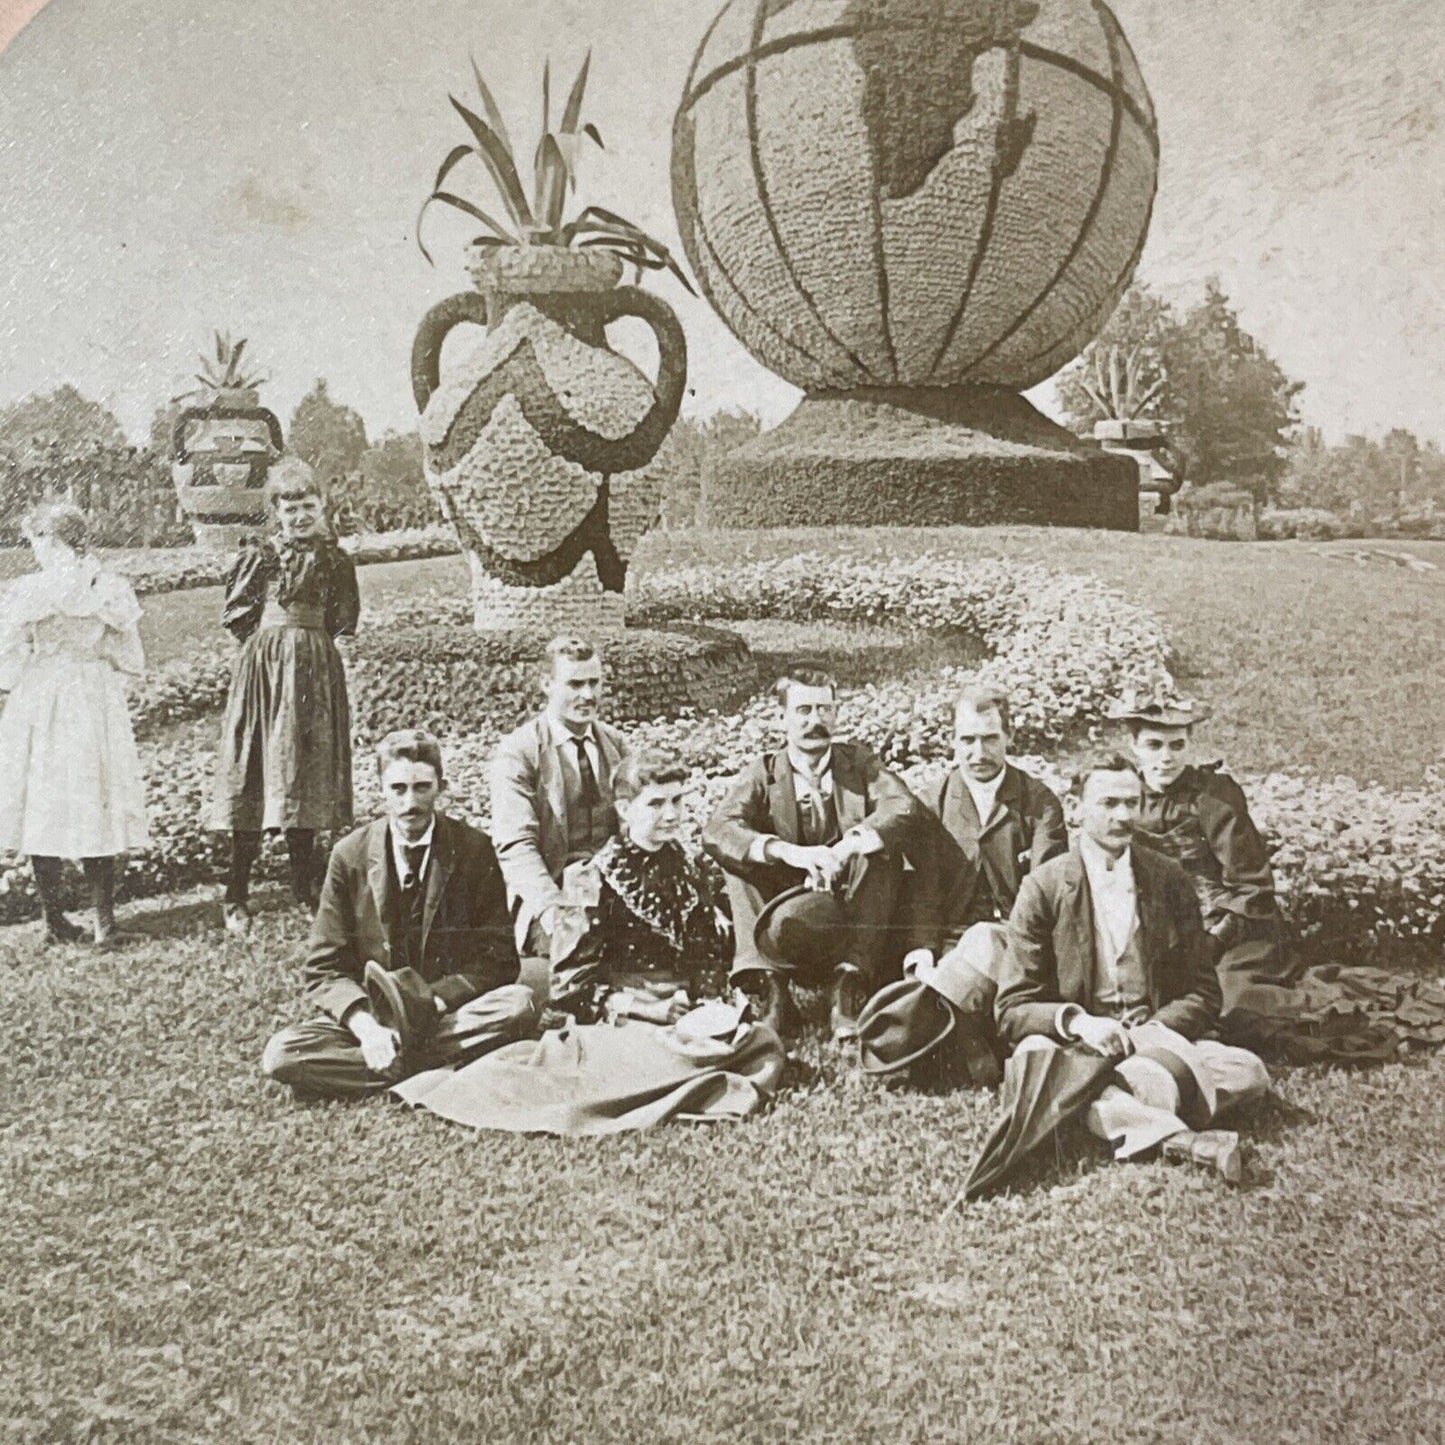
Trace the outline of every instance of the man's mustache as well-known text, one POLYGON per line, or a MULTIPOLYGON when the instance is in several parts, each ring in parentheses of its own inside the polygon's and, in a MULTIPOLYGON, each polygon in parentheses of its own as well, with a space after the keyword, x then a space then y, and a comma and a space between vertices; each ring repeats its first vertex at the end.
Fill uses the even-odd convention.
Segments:
POLYGON ((816 726, 807 730, 803 736, 810 738, 818 737, 825 738, 830 736, 830 730, 824 726, 816 726))

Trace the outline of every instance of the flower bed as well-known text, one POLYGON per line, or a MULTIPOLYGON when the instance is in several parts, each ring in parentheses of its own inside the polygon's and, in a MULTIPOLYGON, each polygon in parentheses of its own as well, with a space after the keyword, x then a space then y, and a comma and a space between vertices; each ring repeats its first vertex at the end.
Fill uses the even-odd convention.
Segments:
MULTIPOLYGON (((678 633, 674 623, 705 618, 906 622, 924 630, 969 630, 991 651, 980 671, 1011 689, 1024 746, 1049 749, 1070 731, 1099 722, 1103 704, 1126 685, 1148 686, 1166 672, 1167 644, 1157 619, 1096 582, 1030 565, 932 560, 904 566, 805 556, 732 568, 684 568, 652 575, 634 589, 634 615, 663 646, 717 648, 719 686, 740 690, 738 639, 704 627, 678 633)), ((1445 777, 1432 773, 1419 788, 1393 793, 1373 785, 1276 774, 1243 780, 1257 822, 1278 845, 1274 860, 1282 900, 1294 921, 1322 947, 1347 951, 1373 941, 1440 942, 1445 936, 1445 777)), ((454 812, 484 825, 490 809, 485 771, 496 740, 531 708, 535 642, 496 652, 466 628, 467 601, 440 597, 367 616, 349 659, 357 717, 356 816, 374 814, 379 802, 365 738, 422 718, 445 739, 454 812)), ((153 675, 133 699, 148 785, 154 847, 126 865, 123 888, 128 897, 174 890, 217 878, 221 859, 218 838, 202 828, 214 748, 214 713, 223 698, 230 665, 223 659, 191 659, 153 675)), ((643 664, 613 659, 611 716, 651 718, 628 727, 636 742, 675 752, 693 769, 692 837, 744 761, 779 743, 777 704, 765 696, 699 716, 676 716, 643 664)), ((914 782, 941 766, 950 753, 950 709, 968 670, 951 668, 840 692, 840 730, 870 745, 914 782)), ((12 859, 0 868, 0 923, 35 915, 31 870, 12 859)), ((1061 791, 1064 780, 1053 765, 1037 757, 1028 766, 1061 791)), ((284 854, 268 845, 259 876, 278 876, 284 854)))
MULTIPOLYGON (((196 547, 179 547, 170 549, 140 549, 115 552, 107 555, 107 563, 128 578, 140 596, 221 585, 231 560, 230 555, 196 547)), ((453 532, 445 525, 383 533, 359 534, 342 539, 342 546, 359 565, 412 560, 455 554, 459 549, 453 532)))

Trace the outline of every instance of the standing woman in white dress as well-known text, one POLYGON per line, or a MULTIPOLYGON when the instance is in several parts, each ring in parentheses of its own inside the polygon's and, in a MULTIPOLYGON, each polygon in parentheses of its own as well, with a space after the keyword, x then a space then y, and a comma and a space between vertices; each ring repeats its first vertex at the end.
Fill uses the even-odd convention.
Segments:
POLYGON ((95 910, 94 943, 108 950, 122 941, 114 924, 115 859, 149 844, 141 769, 126 704, 123 677, 143 671, 143 654, 138 631, 141 609, 128 581, 103 569, 89 550, 89 521, 80 508, 55 502, 33 510, 23 527, 40 569, 15 581, 0 605, 0 689, 9 693, 0 716, 0 848, 30 856, 40 896, 47 943, 74 942, 86 936, 61 908, 62 859, 81 860, 95 910))

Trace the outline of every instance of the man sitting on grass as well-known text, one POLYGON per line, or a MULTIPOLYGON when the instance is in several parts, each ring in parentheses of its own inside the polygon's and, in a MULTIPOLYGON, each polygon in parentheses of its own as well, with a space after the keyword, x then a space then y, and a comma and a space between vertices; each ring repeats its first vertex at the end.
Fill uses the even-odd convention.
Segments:
POLYGON ((735 932, 734 977, 764 976, 770 989, 764 1021, 783 1037, 796 1036, 801 1024, 789 990, 789 979, 796 976, 832 984, 831 1028, 835 1042, 849 1042, 857 1037, 857 1014, 880 984, 891 953, 891 923, 902 871, 903 850, 922 824, 922 805, 865 745, 834 741, 837 687, 831 675, 814 667, 797 667, 774 687, 783 710, 786 746, 746 765, 704 829, 704 848, 726 871, 735 932))
POLYGON ((1135 843, 1143 783, 1132 761, 1116 756, 1088 765, 1077 778, 1080 833, 1074 848, 1025 876, 1009 921, 1008 947, 996 1004, 998 1030, 1017 1051, 1077 1046, 1118 1062, 1113 1078, 1086 1115, 1090 1130, 1111 1144, 1116 1158, 1132 1158, 1163 1145, 1165 1154, 1212 1166, 1232 1184, 1242 1177, 1238 1136, 1225 1130, 1194 1133, 1230 1108, 1262 1097, 1269 1087, 1268 1073, 1255 1054, 1204 1039, 1217 1023, 1221 993, 1193 885, 1179 864, 1135 843))
POLYGON ((437 810, 446 783, 439 744, 425 731, 392 732, 376 751, 386 816, 351 832, 334 847, 310 939, 305 974, 307 998, 322 1016, 279 1032, 266 1044, 262 1071, 303 1094, 346 1098, 377 1093, 420 1068, 461 1061, 530 1033, 538 1013, 530 990, 518 982, 519 965, 500 867, 487 835, 437 810))

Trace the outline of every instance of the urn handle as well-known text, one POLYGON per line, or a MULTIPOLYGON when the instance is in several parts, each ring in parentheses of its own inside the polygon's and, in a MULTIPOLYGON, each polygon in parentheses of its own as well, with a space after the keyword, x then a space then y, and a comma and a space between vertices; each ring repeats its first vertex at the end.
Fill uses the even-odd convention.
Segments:
POLYGON ((414 399, 419 413, 423 412, 440 382, 440 361, 444 341, 454 327, 468 321, 486 329, 488 322, 488 310, 485 296, 476 290, 455 294, 434 305, 424 316, 414 339, 411 356, 411 370, 414 399))
POLYGON ((172 458, 179 464, 187 463, 190 455, 186 442, 186 429, 195 421, 229 420, 262 421, 267 426, 272 447, 276 456, 280 456, 284 448, 281 424, 273 412, 262 407, 216 409, 211 407, 199 406, 186 409, 177 418, 172 435, 172 458))
POLYGON ((602 327, 628 316, 640 318, 655 332, 659 356, 654 403, 633 432, 617 441, 603 443, 603 450, 609 453, 606 463, 596 468, 610 474, 639 469, 651 461, 677 419, 687 380, 687 344, 682 325, 666 301, 638 287, 630 286, 603 293, 591 301, 602 327))

